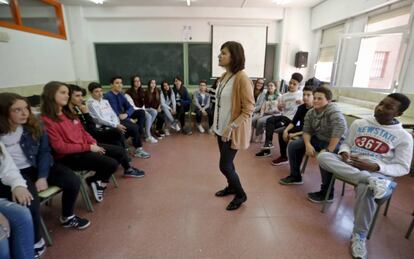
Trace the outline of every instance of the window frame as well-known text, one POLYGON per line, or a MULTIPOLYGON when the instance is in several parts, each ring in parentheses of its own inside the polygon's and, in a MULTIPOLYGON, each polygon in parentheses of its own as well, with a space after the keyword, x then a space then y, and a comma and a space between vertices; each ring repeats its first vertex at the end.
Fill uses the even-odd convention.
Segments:
POLYGON ((55 33, 46 31, 39 29, 23 25, 20 11, 20 7, 18 1, 20 0, 10 0, 9 5, 14 21, 14 23, 5 22, 0 20, 0 27, 3 27, 16 30, 37 34, 41 35, 60 39, 67 40, 66 32, 63 13, 62 5, 59 1, 55 0, 37 0, 47 5, 54 7, 56 15, 57 25, 59 33, 55 33))

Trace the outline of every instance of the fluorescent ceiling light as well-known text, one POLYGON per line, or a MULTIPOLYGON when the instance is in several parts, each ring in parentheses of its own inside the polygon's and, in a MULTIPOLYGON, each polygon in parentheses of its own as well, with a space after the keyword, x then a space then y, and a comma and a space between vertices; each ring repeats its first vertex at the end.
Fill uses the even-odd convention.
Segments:
POLYGON ((290 0, 273 0, 271 1, 277 5, 283 5, 288 3, 292 1, 290 0))
POLYGON ((191 4, 191 0, 186 0, 187 6, 190 6, 191 4))
POLYGON ((0 4, 9 4, 8 1, 9 0, 0 0, 0 4))
POLYGON ((95 3, 96 4, 103 4, 104 0, 89 0, 95 3))

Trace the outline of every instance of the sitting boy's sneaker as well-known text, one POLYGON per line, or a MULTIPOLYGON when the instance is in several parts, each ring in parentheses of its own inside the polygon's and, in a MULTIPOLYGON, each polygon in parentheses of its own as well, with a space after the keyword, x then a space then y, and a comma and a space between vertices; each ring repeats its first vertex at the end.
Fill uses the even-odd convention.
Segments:
POLYGON ((267 142, 263 145, 262 149, 273 149, 274 147, 272 143, 271 142, 267 142))
POLYGON ((60 217, 60 221, 62 226, 65 228, 69 228, 80 229, 78 230, 84 229, 90 226, 90 221, 86 219, 78 217, 79 216, 74 215, 73 216, 65 219, 62 217, 60 217))
POLYGON ((271 156, 271 154, 270 150, 266 149, 265 149, 255 154, 257 155, 254 156, 259 157, 267 157, 271 156))
POLYGON ((145 172, 142 170, 132 167, 129 168, 125 171, 124 176, 126 178, 139 178, 145 176, 145 172))
POLYGON ((374 198, 377 199, 382 199, 391 195, 397 184, 394 182, 390 180, 384 178, 374 177, 369 177, 368 180, 369 186, 372 190, 374 193, 374 198))
MULTIPOLYGON (((314 203, 323 203, 325 200, 326 193, 322 191, 317 191, 319 192, 308 193, 308 200, 314 203)), ((327 200, 328 203, 332 203, 334 196, 332 191, 327 200)))
POLYGON ((300 178, 295 177, 288 175, 290 176, 288 176, 284 178, 280 179, 279 183, 283 185, 299 185, 303 184, 303 181, 300 176, 300 178))
POLYGON ((366 239, 357 233, 353 233, 351 241, 351 249, 352 255, 354 258, 358 258, 363 259, 367 258, 366 239))
POLYGON ((275 166, 283 165, 284 164, 288 164, 289 162, 287 157, 279 157, 276 159, 272 160, 271 164, 275 166))
POLYGON ((147 138, 146 137, 146 142, 150 142, 148 143, 154 144, 158 143, 158 140, 151 136, 147 138))
POLYGON ((170 126, 171 128, 178 132, 181 130, 181 129, 177 121, 174 121, 170 126))
MULTIPOLYGON (((155 131, 153 135, 156 137, 154 138, 158 138, 156 139, 160 140, 164 137, 160 134, 160 131, 155 131)), ((164 135, 165 137, 165 134, 164 135)))
POLYGON ((198 129, 200 133, 204 133, 205 131, 205 130, 201 124, 199 124, 197 125, 197 129, 198 129))
POLYGON ((107 187, 105 187, 101 185, 101 181, 91 182, 91 187, 95 198, 97 202, 102 202, 103 200, 103 195, 106 188, 107 187))
POLYGON ((142 147, 141 148, 137 148, 134 155, 136 157, 146 159, 151 157, 151 155, 145 151, 144 151, 142 147))
POLYGON ((46 244, 43 238, 41 238, 41 240, 34 244, 34 252, 35 258, 39 258, 45 253, 46 249, 46 244))

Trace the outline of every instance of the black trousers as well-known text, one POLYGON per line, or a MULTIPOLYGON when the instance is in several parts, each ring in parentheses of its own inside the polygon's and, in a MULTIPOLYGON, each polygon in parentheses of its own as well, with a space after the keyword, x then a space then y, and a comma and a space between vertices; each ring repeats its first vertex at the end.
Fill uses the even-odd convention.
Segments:
POLYGON ((117 170, 119 164, 121 163, 125 169, 129 168, 129 164, 127 158, 127 156, 124 149, 118 146, 111 145, 105 144, 100 144, 106 151, 105 155, 98 154, 100 153, 88 152, 80 153, 68 155, 58 160, 58 162, 63 164, 76 171, 83 170, 90 170, 96 172, 94 176, 88 178, 87 181, 89 183, 100 180, 107 183, 112 174, 117 170))
POLYGON ((228 183, 228 187, 236 191, 236 196, 240 197, 246 195, 240 181, 239 177, 237 173, 233 162, 237 152, 237 150, 231 148, 231 141, 224 142, 221 140, 221 136, 217 136, 218 144, 220 155, 219 167, 221 172, 226 178, 228 183))
POLYGON ((125 137, 117 128, 109 127, 103 127, 99 129, 98 129, 93 132, 91 132, 91 135, 99 142, 97 143, 102 143, 119 146, 125 148, 125 137))
POLYGON ((138 125, 137 125, 128 119, 121 121, 121 124, 126 127, 126 131, 125 136, 126 138, 131 137, 132 139, 133 145, 135 148, 139 148, 142 147, 141 136, 138 125))
POLYGON ((144 110, 135 110, 133 114, 130 117, 137 120, 137 124, 140 135, 142 135, 144 134, 145 124, 146 119, 145 112, 144 110))
POLYGON ((273 136, 275 129, 282 127, 287 126, 291 121, 288 117, 281 115, 277 116, 273 116, 267 119, 266 122, 266 138, 265 143, 271 143, 273 139, 273 136))
POLYGON ((190 108, 190 105, 178 105, 177 103, 176 109, 177 113, 176 117, 177 117, 180 123, 182 128, 184 128, 185 124, 185 112, 188 112, 190 108))
POLYGON ((210 103, 209 114, 209 127, 211 128, 213 124, 214 119, 215 107, 215 103, 210 103))
POLYGON ((156 129, 157 131, 161 131, 163 128, 163 126, 165 122, 165 118, 164 111, 163 113, 162 111, 158 113, 156 119, 156 129))
MULTIPOLYGON (((282 157, 287 158, 287 147, 288 143, 283 139, 283 133, 279 133, 278 136, 279 143, 280 155, 282 157)), ((293 127, 292 129, 287 132, 289 133, 293 133, 300 132, 302 129, 298 127, 293 127)))
MULTIPOLYGON (((195 110, 196 116, 196 121, 199 125, 201 123, 202 119, 202 113, 200 109, 196 108, 195 110)), ((212 114, 211 111, 210 107, 204 110, 207 112, 208 122, 209 120, 209 127, 210 125, 210 118, 212 114)))

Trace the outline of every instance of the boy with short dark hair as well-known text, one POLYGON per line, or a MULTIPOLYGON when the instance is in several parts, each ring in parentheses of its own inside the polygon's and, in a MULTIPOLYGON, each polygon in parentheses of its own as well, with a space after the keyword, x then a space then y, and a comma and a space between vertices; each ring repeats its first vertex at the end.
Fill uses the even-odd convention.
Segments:
POLYGON ((356 202, 354 210, 354 225, 351 243, 352 256, 359 258, 366 258, 367 254, 365 242, 368 230, 372 220, 375 209, 377 203, 384 202, 391 194, 396 185, 389 177, 398 177, 407 174, 410 170, 410 163, 412 159, 413 145, 412 137, 395 117, 401 116, 410 105, 410 101, 405 95, 398 93, 391 93, 376 106, 373 118, 355 120, 350 126, 349 133, 339 150, 339 155, 327 152, 319 153, 318 158, 321 167, 328 171, 357 184, 356 191, 356 202))

